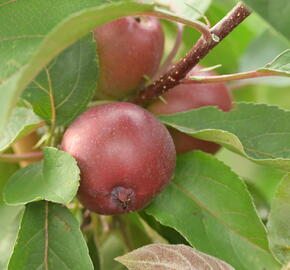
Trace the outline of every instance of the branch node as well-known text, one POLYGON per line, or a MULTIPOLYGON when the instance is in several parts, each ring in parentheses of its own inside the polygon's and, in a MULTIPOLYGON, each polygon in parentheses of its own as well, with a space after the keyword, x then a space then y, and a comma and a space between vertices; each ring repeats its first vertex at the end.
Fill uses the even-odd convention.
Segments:
POLYGON ((220 39, 216 34, 212 33, 212 37, 213 41, 218 43, 219 41, 220 43, 220 39))

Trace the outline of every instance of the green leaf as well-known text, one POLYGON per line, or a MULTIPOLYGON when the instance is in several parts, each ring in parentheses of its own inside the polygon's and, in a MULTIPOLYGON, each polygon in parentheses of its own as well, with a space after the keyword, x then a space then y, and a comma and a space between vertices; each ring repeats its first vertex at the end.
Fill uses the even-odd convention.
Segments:
POLYGON ((4 204, 2 196, 4 186, 10 176, 18 169, 18 165, 13 163, 0 163, 0 222, 1 226, 0 233, 0 270, 6 270, 8 265, 8 261, 12 253, 15 240, 16 240, 17 235, 21 218, 23 207, 21 206, 8 206, 4 204))
POLYGON ((122 238, 126 236, 126 242, 130 249, 133 249, 152 243, 151 239, 149 238, 143 225, 140 220, 140 217, 135 213, 129 213, 131 214, 121 215, 116 219, 120 221, 120 230, 122 234, 122 238), (138 237, 135 236, 138 235, 138 237))
POLYGON ((290 42, 289 13, 290 15, 290 4, 289 0, 280 0, 276 1, 270 0, 243 0, 245 3, 261 16, 274 28, 280 33, 283 34, 290 42))
POLYGON ((196 0, 181 0, 177 1, 167 0, 161 0, 157 2, 160 3, 164 5, 169 7, 175 13, 181 16, 189 18, 193 20, 193 19, 197 19, 201 17, 205 12, 211 4, 211 0, 202 0, 204 1, 196 0))
POLYGON ((247 159, 242 156, 223 148, 215 155, 218 159, 222 161, 228 166, 237 174, 243 179, 247 179, 246 180, 250 186, 251 185, 266 201, 266 205, 270 205, 274 196, 276 190, 285 172, 268 166, 259 165, 247 159))
POLYGON ((92 233, 88 235, 87 245, 89 250, 89 255, 93 264, 94 268, 94 270, 101 270, 101 261, 99 249, 96 242, 95 237, 93 233, 92 233))
POLYGON ((91 34, 90 34, 75 43, 64 51, 51 62, 33 81, 24 92, 22 97, 32 104, 35 113, 48 122, 51 120, 52 112, 50 97, 51 95, 54 100, 54 109, 56 113, 56 124, 61 125, 67 125, 76 117, 85 110, 88 103, 91 99, 96 89, 97 73, 97 62, 96 45, 91 34))
MULTIPOLYGON (((12 110, 17 101, 17 98, 21 93, 40 71, 56 56, 62 51, 96 27, 105 23, 121 17, 139 14, 152 14, 155 12, 162 13, 162 10, 153 4, 145 4, 135 0, 119 0, 111 1, 101 0, 97 1, 93 0, 64 0, 60 2, 56 0, 47 1, 43 0, 9 1, 0 5, 0 21, 6 26, 1 28, 0 39, 0 99, 2 102, 0 108, 0 131, 7 121, 12 110), (31 21, 32 16, 35 20, 31 21), (35 8, 26 8, 31 6, 35 8)), ((180 18, 190 24, 192 21, 185 18, 180 18)), ((163 12, 167 16, 174 16, 165 11, 163 12)))
POLYGON ((3 189, 8 180, 19 168, 18 164, 12 163, 2 163, 1 161, 0 166, 0 204, 4 203, 3 198, 3 189))
POLYGON ((126 269, 126 268, 114 260, 115 257, 120 256, 127 252, 128 252, 128 248, 126 247, 124 242, 122 238, 120 237, 120 233, 116 231, 111 231, 108 237, 101 247, 100 248, 100 252, 102 256, 102 265, 101 269, 105 270, 109 269, 116 270, 122 270, 126 269))
POLYGON ((31 131, 37 127, 41 124, 41 119, 37 116, 35 115, 31 109, 20 107, 16 107, 13 111, 9 122, 5 129, 0 134, 0 152, 4 151, 5 150, 15 141, 31 131))
POLYGON ((251 198, 244 184, 237 175, 232 172, 231 169, 218 160, 213 156, 200 152, 195 151, 178 157, 176 170, 174 179, 169 185, 153 202, 145 211, 156 218, 162 224, 173 228, 183 235, 191 245, 201 251, 221 259, 229 263, 237 270, 262 269, 280 269, 278 264, 272 256, 269 250, 265 228, 258 217, 251 198))
POLYGON ((12 270, 53 269, 70 270, 94 270, 93 266, 88 254, 88 249, 82 235, 78 223, 67 208, 63 206, 43 201, 32 203, 27 206, 21 223, 21 227, 18 236, 17 243, 7 269, 12 270))
POLYGON ((273 71, 282 74, 288 74, 286 75, 290 76, 290 49, 287 50, 283 52, 278 56, 270 63, 265 66, 265 67, 260 70, 264 71, 273 71))
POLYGON ((13 107, 16 103, 18 96, 37 74, 43 68, 57 55, 63 50, 74 42, 82 37, 95 27, 99 25, 122 16, 132 15, 142 11, 152 11, 154 6, 131 2, 132 1, 118 1, 113 3, 103 0, 98 1, 92 0, 86 0, 82 1, 74 0, 65 0, 60 2, 56 0, 49 1, 41 0, 28 0, 24 1, 8 2, 1 4, 0 11, 1 25, 6 25, 1 28, 0 39, 0 98, 1 102, 0 111, 0 131, 8 119, 13 107), (31 18, 36 18, 32 23, 31 18), (35 7, 32 9, 27 7, 35 7))
MULTIPOLYGON (((139 213, 144 221, 145 222, 152 228, 154 232, 155 232, 160 236, 166 240, 163 241, 167 242, 166 241, 171 244, 182 244, 189 245, 189 244, 181 234, 172 228, 167 226, 163 225, 150 215, 146 214, 146 212, 144 211, 139 212, 139 213)), ((160 242, 160 240, 156 237, 158 239, 153 238, 155 243, 156 242, 160 242)))
MULTIPOLYGON (((250 44, 242 57, 240 61, 240 71, 244 72, 245 71, 254 70, 259 69, 259 70, 270 62, 282 52, 289 48, 289 43, 283 39, 275 32, 268 29, 256 37, 250 44)), ((259 78, 251 79, 251 83, 255 84, 255 83, 280 86, 290 86, 290 78, 261 77, 263 78, 259 78)))
POLYGON ((290 149, 287 147, 290 140, 290 111, 286 111, 278 108, 278 107, 261 104, 241 103, 237 103, 232 111, 226 112, 221 111, 213 107, 205 107, 176 114, 159 116, 160 120, 164 123, 183 132, 198 138, 218 143, 229 149, 246 157, 251 160, 263 165, 271 166, 288 171, 290 170, 290 149))
POLYGON ((44 156, 44 161, 32 164, 17 171, 9 180, 4 191, 4 198, 6 202, 11 205, 16 205, 25 204, 37 200, 44 199, 55 202, 62 203, 68 203, 72 200, 76 193, 79 185, 79 169, 75 160, 72 156, 65 152, 50 147, 50 148, 43 148, 44 156))
POLYGON ((0 218, 1 222, 0 239, 0 269, 2 270, 6 270, 7 268, 9 259, 13 251, 14 244, 16 239, 19 228, 20 223, 24 208, 23 206, 9 206, 2 204, 0 204, 0 218))
POLYGON ((290 209, 290 173, 284 177, 284 178, 278 187, 277 191, 273 200, 269 217, 268 226, 270 246, 271 249, 280 262, 286 265, 290 263, 290 209))
POLYGON ((171 270, 189 269, 208 270, 208 269, 231 270, 235 270, 231 266, 224 262, 218 259, 201 252, 188 246, 180 244, 181 245, 155 244, 151 244, 134 250, 127 254, 116 258, 116 260, 125 265, 130 270, 142 270, 140 269, 153 270, 157 269, 160 270, 164 270, 173 269, 171 270))

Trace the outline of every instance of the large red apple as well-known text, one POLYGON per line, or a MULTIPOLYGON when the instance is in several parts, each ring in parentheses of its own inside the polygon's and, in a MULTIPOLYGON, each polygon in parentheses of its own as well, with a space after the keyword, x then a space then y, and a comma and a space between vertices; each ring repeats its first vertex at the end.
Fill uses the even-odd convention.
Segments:
POLYGON ((89 109, 76 119, 66 131, 62 141, 61 148, 76 158, 81 172, 81 179, 78 194, 80 200, 85 207, 100 214, 120 214, 141 209, 149 203, 168 183, 174 171, 176 154, 172 138, 163 124, 148 111, 134 104, 122 102, 117 102, 96 107, 89 109))

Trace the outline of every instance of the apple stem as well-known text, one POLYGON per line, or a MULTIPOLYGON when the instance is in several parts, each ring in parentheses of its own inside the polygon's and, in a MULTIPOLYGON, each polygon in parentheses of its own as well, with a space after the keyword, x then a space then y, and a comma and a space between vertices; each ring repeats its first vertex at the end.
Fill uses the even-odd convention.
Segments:
POLYGON ((212 37, 211 39, 207 39, 203 36, 201 37, 189 52, 166 73, 157 80, 148 86, 135 97, 132 101, 136 104, 145 106, 151 101, 162 95, 170 89, 177 85, 181 83, 180 81, 185 78, 188 72, 203 58, 218 44, 241 23, 251 14, 250 10, 242 3, 238 3, 229 13, 210 30, 212 37))
POLYGON ((126 221, 123 217, 119 216, 114 216, 114 219, 119 228, 120 234, 121 232, 121 237, 123 238, 125 245, 127 249, 127 251, 130 251, 134 249, 131 239, 129 235, 126 227, 127 227, 126 221))
POLYGON ((46 66, 45 69, 45 70, 47 78, 49 90, 49 94, 51 109, 51 120, 50 127, 49 136, 46 142, 46 145, 49 146, 54 146, 54 134, 56 126, 56 111, 54 97, 50 72, 46 66))
POLYGON ((140 13, 141 15, 145 15, 154 16, 159 18, 177 22, 178 23, 182 23, 180 24, 186 25, 200 32, 204 38, 205 40, 210 41, 214 38, 213 37, 209 27, 207 25, 200 21, 196 20, 191 20, 185 19, 179 16, 177 16, 172 13, 159 12, 156 10, 152 11, 148 11, 140 13))
POLYGON ((26 152, 28 153, 16 154, 0 154, 0 161, 3 162, 15 163, 23 161, 39 161, 42 157, 43 159, 43 153, 41 152, 26 152))
POLYGON ((175 42, 171 50, 171 51, 158 71, 153 78, 153 80, 155 80, 157 79, 169 69, 172 64, 173 60, 177 53, 180 47, 182 40, 184 28, 184 25, 179 23, 177 23, 177 30, 175 42))
POLYGON ((180 83, 185 84, 193 84, 210 83, 227 82, 237 80, 249 79, 253 78, 269 76, 287 76, 289 75, 284 75, 276 72, 270 71, 263 71, 256 70, 252 71, 244 72, 239 73, 223 75, 211 76, 193 76, 180 80, 180 83))

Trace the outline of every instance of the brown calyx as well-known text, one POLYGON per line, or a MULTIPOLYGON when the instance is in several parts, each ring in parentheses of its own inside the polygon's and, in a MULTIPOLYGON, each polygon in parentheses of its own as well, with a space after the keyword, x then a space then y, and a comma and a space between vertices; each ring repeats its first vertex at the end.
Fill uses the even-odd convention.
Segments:
POLYGON ((124 210, 127 209, 128 209, 132 202, 132 200, 135 194, 132 188, 126 188, 119 186, 113 189, 111 193, 112 197, 119 203, 124 210))

